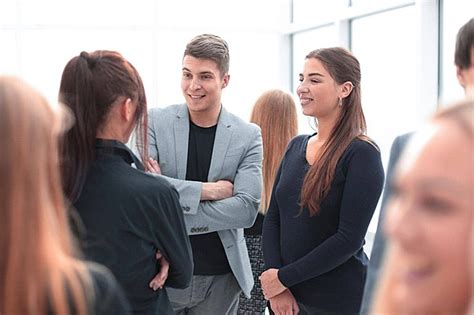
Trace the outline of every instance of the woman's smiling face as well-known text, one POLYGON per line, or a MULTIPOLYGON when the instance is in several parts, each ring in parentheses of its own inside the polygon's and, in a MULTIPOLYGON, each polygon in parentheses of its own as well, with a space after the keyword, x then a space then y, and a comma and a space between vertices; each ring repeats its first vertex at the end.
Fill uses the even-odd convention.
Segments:
POLYGON ((414 136, 398 167, 394 185, 394 192, 389 207, 385 227, 393 249, 392 258, 396 260, 399 267, 395 269, 395 286, 392 293, 396 305, 400 306, 404 313, 445 313, 453 314, 465 312, 472 289, 471 279, 472 269, 469 261, 472 243, 474 183, 473 142, 454 122, 440 120, 432 123, 429 127, 414 136))

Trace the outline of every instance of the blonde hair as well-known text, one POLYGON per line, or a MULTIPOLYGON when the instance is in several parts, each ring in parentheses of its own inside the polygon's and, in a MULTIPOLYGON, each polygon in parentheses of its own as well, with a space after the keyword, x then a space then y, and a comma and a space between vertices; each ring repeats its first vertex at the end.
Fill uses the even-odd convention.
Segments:
POLYGON ((21 80, 13 77, 0 76, 0 138, 5 149, 0 156, 0 253, 0 278, 2 282, 0 289, 0 314, 44 314, 49 313, 68 314, 72 311, 78 314, 87 314, 86 292, 91 284, 87 267, 83 262, 75 258, 75 251, 63 200, 58 167, 58 115, 41 95, 21 80))
MULTIPOLYGON (((384 259, 383 272, 381 279, 377 287, 374 301, 371 310, 371 314, 395 314, 398 308, 393 299, 393 289, 396 283, 395 273, 400 267, 394 253, 389 249, 384 259)), ((443 108, 432 116, 431 122, 435 122, 447 120, 452 121, 468 138, 472 142, 474 139, 474 99, 462 101, 453 105, 443 108)), ((471 222, 471 259, 474 259, 474 223, 471 222)), ((474 297, 470 304, 472 308, 474 305, 474 297)), ((474 280, 474 271, 470 278, 474 280)))
POLYGON ((262 169, 263 177, 263 187, 261 201, 259 210, 263 215, 267 211, 276 174, 284 153, 289 142, 297 133, 297 118, 295 102, 290 94, 280 90, 269 90, 262 94, 256 102, 253 108, 250 121, 260 126, 262 132, 263 150, 263 165, 262 169))

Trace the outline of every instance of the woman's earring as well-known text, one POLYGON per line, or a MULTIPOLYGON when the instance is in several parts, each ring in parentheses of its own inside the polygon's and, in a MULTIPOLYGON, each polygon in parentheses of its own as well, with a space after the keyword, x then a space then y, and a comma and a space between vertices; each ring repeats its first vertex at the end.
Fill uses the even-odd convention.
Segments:
POLYGON ((343 98, 339 97, 338 105, 341 106, 342 106, 342 99, 343 98))

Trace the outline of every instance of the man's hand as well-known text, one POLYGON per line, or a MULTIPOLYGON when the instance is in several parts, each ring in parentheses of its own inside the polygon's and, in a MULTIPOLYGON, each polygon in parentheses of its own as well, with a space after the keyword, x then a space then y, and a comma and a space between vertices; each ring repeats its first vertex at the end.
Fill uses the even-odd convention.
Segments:
POLYGON ((224 180, 220 180, 216 182, 206 182, 202 184, 201 200, 219 200, 229 198, 233 196, 233 185, 230 181, 224 180))
POLYGON ((278 277, 278 269, 270 268, 261 274, 259 278, 260 280, 265 299, 268 300, 281 293, 287 289, 280 281, 278 277))
POLYGON ((158 162, 155 160, 151 158, 149 158, 149 160, 144 162, 146 170, 147 171, 151 173, 160 174, 161 174, 161 169, 158 162))
POLYGON ((298 314, 299 310, 296 300, 290 291, 290 290, 286 289, 285 291, 274 297, 270 299, 270 304, 273 311, 276 315, 294 315, 298 314))
POLYGON ((165 282, 167 280, 169 268, 169 262, 164 258, 159 250, 157 250, 156 255, 155 254, 157 260, 159 261, 161 266, 160 271, 151 281, 148 286, 153 289, 155 291, 158 289, 162 289, 165 282))

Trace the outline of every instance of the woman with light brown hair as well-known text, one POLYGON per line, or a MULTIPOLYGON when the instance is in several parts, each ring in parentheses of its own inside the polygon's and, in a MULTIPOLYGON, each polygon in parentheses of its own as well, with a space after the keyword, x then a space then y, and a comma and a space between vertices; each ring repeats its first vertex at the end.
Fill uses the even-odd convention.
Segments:
POLYGON ((1 76, 0 81, 0 137, 3 148, 0 158, 0 239, 0 314, 95 314, 112 313, 125 314, 128 306, 124 296, 110 272, 103 267, 78 259, 64 206, 58 166, 58 136, 65 128, 63 112, 59 106, 53 107, 37 92, 22 81, 16 78, 1 76))
POLYGON ((473 283, 474 225, 474 103, 472 99, 441 109, 426 125, 413 135, 397 167, 393 186, 395 191, 390 201, 384 226, 389 246, 384 265, 383 273, 373 306, 372 314, 472 314, 472 305, 474 293, 473 283))
POLYGON ((251 263, 254 280, 254 287, 251 292, 251 298, 247 299, 241 294, 239 305, 239 313, 249 312, 256 315, 264 313, 267 302, 264 298, 260 284, 259 277, 264 270, 264 265, 261 241, 264 215, 266 214, 270 200, 273 185, 277 170, 287 146, 290 141, 297 133, 297 119, 296 106, 292 96, 288 93, 281 90, 276 89, 264 92, 257 100, 253 108, 250 121, 256 124, 261 128, 262 136, 264 157, 262 166, 263 186, 260 207, 255 223, 252 227, 244 230, 248 250, 251 263))

